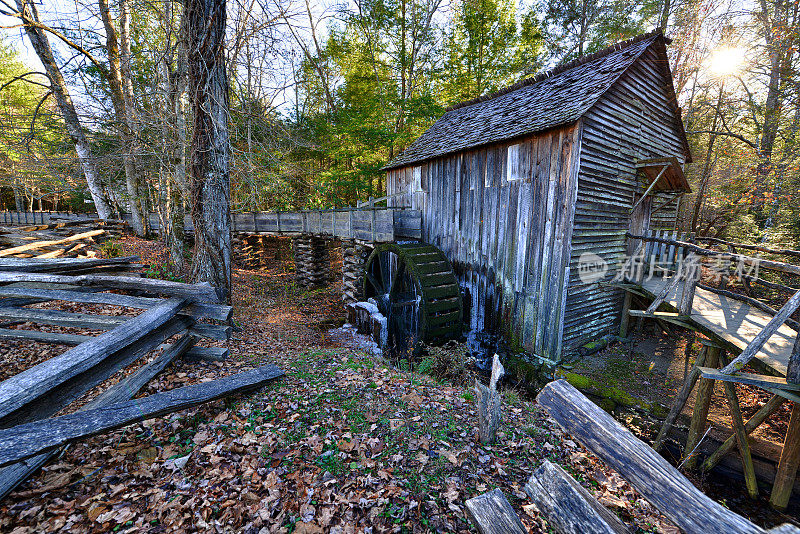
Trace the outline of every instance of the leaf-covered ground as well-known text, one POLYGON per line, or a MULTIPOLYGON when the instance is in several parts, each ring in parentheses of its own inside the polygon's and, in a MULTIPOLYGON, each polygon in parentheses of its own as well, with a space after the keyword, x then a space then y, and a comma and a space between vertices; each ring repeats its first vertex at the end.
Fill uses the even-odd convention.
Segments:
MULTIPOLYGON (((276 363, 287 375, 261 391, 147 421, 76 444, 0 503, 0 530, 17 534, 45 531, 80 532, 466 532, 472 530, 464 514, 464 500, 494 488, 502 488, 532 533, 549 529, 531 506, 522 489, 529 475, 545 457, 561 464, 622 518, 641 531, 676 531, 620 478, 563 433, 532 403, 511 390, 504 391, 504 420, 496 445, 482 446, 477 439, 474 399, 468 376, 455 383, 440 381, 432 376, 400 370, 366 352, 338 345, 326 332, 343 317, 340 298, 335 288, 304 292, 294 284, 290 264, 278 263, 260 271, 235 271, 236 322, 242 329, 234 334, 229 361, 217 364, 177 362, 149 384, 143 395, 238 372, 265 363, 276 363)), ((16 358, 31 365, 54 354, 37 352, 39 345, 20 342, 3 354, 4 363, 16 358)), ((140 253, 157 270, 164 249, 146 242, 126 238, 126 251, 140 253)))

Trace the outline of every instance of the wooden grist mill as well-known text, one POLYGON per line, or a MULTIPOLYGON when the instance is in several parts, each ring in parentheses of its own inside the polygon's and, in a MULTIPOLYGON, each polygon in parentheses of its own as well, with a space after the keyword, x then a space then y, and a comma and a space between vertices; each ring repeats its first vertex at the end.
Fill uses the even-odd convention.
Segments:
POLYGON ((624 262, 627 248, 626 233, 652 227, 673 228, 681 195, 690 189, 680 166, 691 159, 674 92, 666 54, 667 39, 657 31, 587 56, 493 94, 454 106, 388 166, 387 191, 390 206, 407 206, 421 213, 421 240, 439 249, 453 267, 454 275, 466 295, 467 329, 501 333, 510 347, 555 362, 585 343, 618 330, 625 292, 581 279, 578 266, 588 253, 614 271, 624 262))

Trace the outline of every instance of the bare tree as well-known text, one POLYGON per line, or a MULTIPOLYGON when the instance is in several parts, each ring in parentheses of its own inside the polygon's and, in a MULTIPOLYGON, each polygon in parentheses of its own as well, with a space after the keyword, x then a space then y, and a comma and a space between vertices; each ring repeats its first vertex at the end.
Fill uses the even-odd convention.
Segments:
POLYGON ((224 47, 226 16, 226 0, 186 0, 186 13, 188 28, 188 64, 189 82, 193 113, 193 132, 190 163, 191 179, 191 205, 195 242, 193 273, 196 279, 213 283, 230 301, 231 274, 230 193, 229 160, 230 144, 228 129, 229 99, 224 47))
POLYGON ((106 45, 109 67, 106 77, 109 84, 111 99, 120 130, 124 153, 123 157, 128 195, 133 228, 137 235, 146 235, 146 217, 141 207, 140 180, 136 158, 136 140, 134 132, 134 107, 130 65, 129 9, 127 0, 120 0, 120 31, 115 27, 108 0, 97 0, 106 35, 106 45))
POLYGON ((185 11, 181 10, 178 30, 174 29, 175 13, 175 3, 171 0, 163 0, 162 23, 166 37, 163 50, 158 50, 158 57, 160 78, 158 82, 162 98, 161 134, 164 150, 159 169, 159 191, 160 197, 159 212, 163 227, 162 235, 170 250, 171 262, 179 269, 183 269, 184 223, 185 212, 183 199, 188 198, 186 172, 187 126, 186 121, 187 57, 187 32, 185 11))
POLYGON ((41 23, 38 11, 34 3, 30 0, 16 0, 16 12, 4 0, 2 14, 19 18, 36 53, 43 65, 50 83, 50 89, 55 97, 69 135, 73 143, 99 217, 106 219, 110 217, 111 210, 107 196, 102 186, 92 154, 90 145, 85 135, 65 81, 55 58, 46 33, 49 29, 41 23))

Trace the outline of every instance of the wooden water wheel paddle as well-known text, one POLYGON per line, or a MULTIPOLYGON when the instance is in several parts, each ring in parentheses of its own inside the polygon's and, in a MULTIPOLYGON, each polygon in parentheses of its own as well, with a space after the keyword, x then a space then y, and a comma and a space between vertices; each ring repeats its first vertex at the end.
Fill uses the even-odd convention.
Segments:
POLYGON ((390 346, 399 354, 408 355, 417 351, 423 343, 431 343, 456 337, 461 333, 463 308, 459 287, 450 263, 440 249, 428 244, 414 242, 410 243, 390 243, 379 245, 367 259, 365 277, 365 296, 375 300, 381 313, 387 318, 388 340, 390 346))

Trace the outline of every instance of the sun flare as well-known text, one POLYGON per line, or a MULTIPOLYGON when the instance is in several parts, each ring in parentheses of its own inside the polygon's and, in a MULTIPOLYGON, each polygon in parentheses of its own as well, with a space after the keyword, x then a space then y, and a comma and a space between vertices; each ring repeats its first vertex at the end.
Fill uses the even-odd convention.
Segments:
POLYGON ((709 62, 710 71, 717 76, 727 76, 733 74, 738 71, 744 60, 744 52, 741 48, 733 47, 723 47, 712 52, 709 62))

